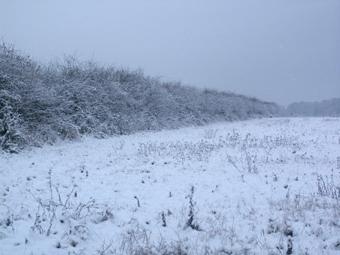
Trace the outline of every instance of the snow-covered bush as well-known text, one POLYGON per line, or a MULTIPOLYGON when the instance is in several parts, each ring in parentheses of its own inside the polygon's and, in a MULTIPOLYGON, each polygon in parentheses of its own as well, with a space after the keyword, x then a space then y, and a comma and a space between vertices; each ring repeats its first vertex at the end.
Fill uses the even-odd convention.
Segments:
POLYGON ((280 109, 277 105, 230 93, 213 91, 181 86, 179 83, 168 82, 164 83, 158 79, 146 76, 139 70, 133 71, 100 66, 92 62, 80 62, 72 57, 66 57, 63 62, 46 65, 41 65, 27 57, 21 55, 11 47, 3 43, 0 47, 0 146, 2 150, 14 152, 18 151, 26 146, 39 146, 46 143, 53 143, 60 139, 76 139, 84 135, 92 135, 98 137, 127 134, 143 130, 157 130, 165 128, 174 128, 190 125, 201 125, 209 122, 239 120, 278 114, 280 109))
POLYGON ((318 102, 296 102, 289 105, 288 106, 286 110, 286 114, 290 116, 327 116, 336 117, 340 116, 340 98, 332 98, 332 99, 320 101, 318 102))

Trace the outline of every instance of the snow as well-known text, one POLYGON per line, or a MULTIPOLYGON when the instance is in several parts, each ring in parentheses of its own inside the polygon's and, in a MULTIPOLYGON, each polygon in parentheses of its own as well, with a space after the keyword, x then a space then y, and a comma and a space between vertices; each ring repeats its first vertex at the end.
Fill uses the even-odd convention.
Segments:
POLYGON ((61 144, 28 150, 18 154, 0 154, 0 255, 45 254, 164 254, 180 250, 188 254, 292 254, 340 254, 340 188, 340 127, 340 118, 272 118, 230 123, 223 123, 157 132, 148 132, 105 139, 85 138, 77 142, 61 144), (193 216, 191 226, 189 220, 190 209, 193 216))

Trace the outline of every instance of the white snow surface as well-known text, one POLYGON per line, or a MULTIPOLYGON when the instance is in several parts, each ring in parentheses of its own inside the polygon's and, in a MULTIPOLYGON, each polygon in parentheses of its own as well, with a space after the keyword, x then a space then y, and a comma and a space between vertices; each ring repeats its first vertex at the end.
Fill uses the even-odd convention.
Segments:
POLYGON ((158 132, 148 132, 105 139, 85 138, 80 141, 36 148, 17 154, 0 153, 0 255, 81 254, 304 254, 340 254, 340 118, 272 118, 230 123, 223 123, 158 132))

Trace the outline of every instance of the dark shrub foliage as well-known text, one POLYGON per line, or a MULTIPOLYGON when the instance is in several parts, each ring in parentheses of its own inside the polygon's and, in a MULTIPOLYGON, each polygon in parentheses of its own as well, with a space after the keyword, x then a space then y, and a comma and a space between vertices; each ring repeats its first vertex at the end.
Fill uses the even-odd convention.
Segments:
POLYGON ((71 57, 65 58, 64 62, 47 65, 40 65, 28 57, 21 55, 11 47, 3 43, 0 47, 0 148, 5 151, 16 152, 28 146, 39 146, 46 143, 52 144, 59 139, 76 139, 84 135, 93 135, 97 137, 126 134, 142 130, 157 130, 165 128, 174 128, 190 125, 201 125, 210 122, 240 120, 277 114, 280 110, 277 105, 230 93, 205 90, 182 86, 178 83, 162 82, 157 79, 146 76, 140 71, 132 71, 110 67, 103 67, 91 62, 82 63, 71 57))

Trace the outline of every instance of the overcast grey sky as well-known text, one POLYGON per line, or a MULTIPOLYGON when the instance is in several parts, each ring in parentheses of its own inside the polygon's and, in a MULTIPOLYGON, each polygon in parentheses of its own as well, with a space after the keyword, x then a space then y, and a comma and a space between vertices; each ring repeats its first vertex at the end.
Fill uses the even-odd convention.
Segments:
POLYGON ((332 97, 340 97, 340 0, 175 0, 54 0, 0 0, 0 38, 6 42, 12 43, 19 49, 39 60, 46 61, 68 54, 75 54, 82 59, 92 59, 102 63, 133 68, 142 68, 146 74, 160 76, 165 80, 180 80, 186 84, 235 92, 285 104, 295 101, 306 100, 319 100, 332 97))

